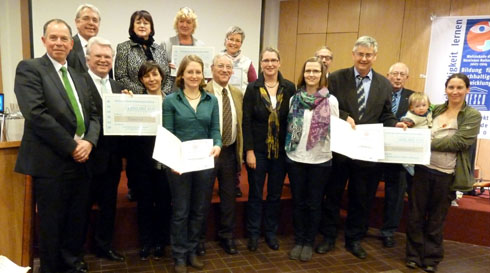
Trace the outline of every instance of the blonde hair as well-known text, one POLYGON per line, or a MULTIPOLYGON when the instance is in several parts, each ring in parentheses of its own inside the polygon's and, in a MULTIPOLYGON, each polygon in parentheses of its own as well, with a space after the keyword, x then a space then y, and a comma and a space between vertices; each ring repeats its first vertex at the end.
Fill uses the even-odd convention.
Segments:
POLYGON ((428 97, 425 93, 419 92, 415 92, 409 97, 408 101, 409 105, 409 108, 413 106, 416 102, 426 101, 429 107, 430 105, 430 101, 428 97))
POLYGON ((193 22, 193 29, 191 34, 194 34, 195 29, 196 29, 198 24, 197 20, 197 16, 191 8, 187 7, 183 7, 181 8, 180 8, 176 15, 174 19, 174 29, 178 34, 178 24, 179 20, 184 19, 191 19, 193 22))

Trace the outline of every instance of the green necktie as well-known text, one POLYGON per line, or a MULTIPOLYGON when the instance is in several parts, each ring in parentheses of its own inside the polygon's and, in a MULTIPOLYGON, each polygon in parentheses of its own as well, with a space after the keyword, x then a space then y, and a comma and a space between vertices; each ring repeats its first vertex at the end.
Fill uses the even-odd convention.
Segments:
POLYGON ((71 85, 69 80, 66 67, 61 67, 62 77, 65 89, 68 96, 76 117, 77 125, 76 131, 76 135, 81 136, 85 133, 85 127, 83 118, 81 112, 71 85))

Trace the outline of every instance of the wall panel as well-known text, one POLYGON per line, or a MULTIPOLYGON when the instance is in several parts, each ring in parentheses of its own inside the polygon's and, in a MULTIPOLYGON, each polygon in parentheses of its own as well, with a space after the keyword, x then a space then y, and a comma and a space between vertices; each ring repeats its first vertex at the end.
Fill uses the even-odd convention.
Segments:
POLYGON ((298 34, 303 33, 325 33, 327 29, 328 13, 329 0, 299 0, 298 30, 298 34))
POLYGON ((490 13, 490 1, 474 0, 452 0, 451 3, 451 10, 450 14, 451 16, 474 15, 489 15, 490 13))
POLYGON ((393 63, 399 60, 401 38, 403 22, 403 17, 405 6, 405 1, 366 0, 363 0, 361 4, 359 36, 369 35, 375 38, 379 45, 379 49, 377 59, 374 65, 374 69, 381 74, 385 74, 393 63))
POLYGON ((298 34, 297 39, 296 58, 295 74, 294 78, 289 78, 290 81, 296 82, 301 72, 302 66, 307 58, 313 57, 315 53, 321 46, 325 45, 326 38, 326 34, 298 34))
POLYGON ((284 77, 288 79, 294 79, 295 69, 296 47, 296 40, 298 13, 298 0, 293 1, 282 1, 280 4, 281 11, 280 15, 279 30, 278 48, 281 54, 281 68, 280 70, 284 77))
POLYGON ((424 91, 426 70, 428 57, 428 51, 430 42, 431 28, 431 15, 442 16, 446 16, 449 14, 450 0, 407 0, 405 9, 407 10, 404 17, 400 56, 400 61, 406 63, 410 70, 410 77, 407 82, 406 87, 416 91, 424 91))
POLYGON ((359 22, 360 6, 361 0, 330 0, 328 16, 328 20, 327 33, 342 32, 358 32, 359 26, 359 22))
POLYGON ((358 37, 358 32, 352 33, 331 33, 327 34, 327 45, 333 50, 334 57, 333 61, 330 66, 329 71, 332 72, 339 69, 352 66, 353 65, 352 54, 352 49, 354 44, 358 37))

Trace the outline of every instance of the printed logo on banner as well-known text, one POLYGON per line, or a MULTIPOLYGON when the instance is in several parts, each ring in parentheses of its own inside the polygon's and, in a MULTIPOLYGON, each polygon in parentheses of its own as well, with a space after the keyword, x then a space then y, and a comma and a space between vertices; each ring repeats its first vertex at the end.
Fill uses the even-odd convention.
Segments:
POLYGON ((470 80, 470 92, 467 96, 466 100, 469 105, 481 111, 488 111, 490 107, 490 98, 488 95, 490 89, 490 19, 479 19, 467 19, 466 28, 466 37, 463 49, 463 57, 461 62, 460 71, 468 76, 470 80))

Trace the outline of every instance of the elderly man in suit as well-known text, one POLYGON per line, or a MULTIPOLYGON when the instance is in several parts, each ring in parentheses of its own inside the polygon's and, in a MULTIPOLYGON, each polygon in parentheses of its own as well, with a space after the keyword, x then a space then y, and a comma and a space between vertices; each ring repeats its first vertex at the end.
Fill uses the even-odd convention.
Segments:
POLYGON ((81 73, 88 71, 88 67, 85 59, 89 39, 97 35, 99 30, 100 20, 101 20, 100 15, 98 8, 90 4, 82 4, 77 8, 75 21, 78 32, 79 33, 73 36, 74 45, 72 50, 67 58, 68 65, 74 68, 81 73))
MULTIPOLYGON (((407 184, 411 181, 411 177, 404 167, 400 164, 383 164, 383 172, 385 184, 384 216, 383 221, 383 225, 380 231, 383 244, 383 246, 389 248, 395 246, 394 233, 398 227, 403 211, 404 200, 407 184)), ((409 107, 408 99, 414 91, 404 88, 405 83, 409 76, 409 69, 404 63, 398 62, 390 66, 387 77, 392 86, 392 112, 398 120, 405 115, 409 107)))
MULTIPOLYGON (((378 44, 374 38, 367 36, 362 36, 356 41, 352 51, 354 66, 333 72, 329 77, 329 90, 339 101, 340 118, 345 119, 354 129, 356 124, 363 124, 382 123, 386 126, 394 126, 406 128, 405 124, 397 121, 391 110, 391 98, 392 88, 390 82, 383 76, 375 72, 372 68, 377 56, 378 44)), ((325 237, 324 241, 317 247, 317 253, 326 253, 334 248, 337 231, 336 227, 339 216, 339 204, 347 180, 349 180, 348 193, 349 199, 347 220, 345 226, 345 246, 347 250, 360 259, 364 259, 367 255, 360 243, 366 233, 368 225, 370 205, 375 195, 379 180, 378 167, 376 163, 351 159, 336 153, 333 158, 333 176, 332 184, 328 186, 331 190, 327 192, 323 208, 323 223, 322 232, 325 237)))
POLYGON ((86 163, 99 137, 100 123, 85 77, 67 65, 66 58, 73 45, 71 30, 67 23, 60 19, 53 19, 44 24, 42 41, 48 53, 39 58, 21 61, 17 66, 14 90, 22 113, 25 119, 24 132, 15 169, 18 172, 32 176, 36 203, 39 217, 39 233, 41 272, 87 272, 87 267, 82 256, 89 195, 89 170, 86 163))
MULTIPOLYGON (((243 96, 240 90, 229 84, 229 81, 233 72, 233 61, 228 55, 221 53, 214 57, 212 66, 211 67, 213 78, 205 88, 208 92, 215 95, 218 100, 220 116, 220 128, 223 141, 221 152, 215 163, 214 175, 218 180, 219 184, 220 210, 221 214, 218 235, 222 248, 229 254, 236 254, 237 250, 233 235, 233 231, 235 226, 235 190, 236 174, 241 167, 242 163, 243 148, 242 125, 242 106, 243 96)), ((199 254, 205 254, 204 241, 206 230, 204 221, 201 239, 198 249, 199 254)), ((212 194, 212 189, 210 189, 209 199, 207 203, 210 205, 212 194)))
MULTIPOLYGON (((112 245, 117 196, 117 192, 122 166, 122 159, 120 147, 120 138, 116 136, 104 136, 102 128, 101 130, 97 147, 93 151, 89 163, 93 176, 91 182, 91 203, 98 203, 99 212, 96 218, 94 237, 95 241, 95 254, 100 257, 115 261, 125 261, 124 257, 113 250, 112 245)), ((89 69, 86 75, 92 94, 91 94, 97 109, 98 114, 102 117, 103 109, 103 102, 102 98, 104 94, 121 93, 122 87, 114 80, 109 77, 109 72, 112 68, 114 51, 109 41, 99 37, 94 37, 88 42, 87 49, 87 65, 89 69)))

